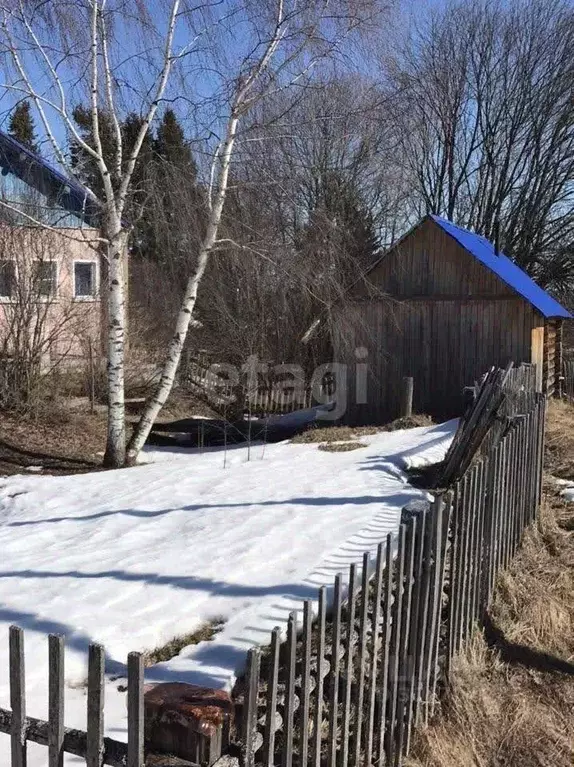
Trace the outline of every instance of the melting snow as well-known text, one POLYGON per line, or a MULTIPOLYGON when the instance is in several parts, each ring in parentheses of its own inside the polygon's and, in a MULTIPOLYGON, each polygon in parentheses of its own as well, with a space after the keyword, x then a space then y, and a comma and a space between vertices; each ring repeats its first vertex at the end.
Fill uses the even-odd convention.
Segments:
MULTIPOLYGON (((443 458, 457 424, 453 423, 364 437, 365 448, 347 453, 327 453, 310 444, 243 445, 228 449, 224 468, 223 450, 192 451, 158 450, 146 452, 147 464, 131 469, 63 477, 19 476, 0 479, 0 706, 9 707, 8 674, 8 626, 15 623, 25 629, 28 715, 47 719, 47 633, 58 633, 66 636, 66 726, 85 728, 87 646, 94 641, 106 645, 106 734, 117 739, 126 739, 126 694, 120 691, 128 651, 152 649, 175 636, 190 632, 212 617, 223 617, 226 624, 214 640, 186 648, 177 657, 146 670, 146 681, 183 681, 229 689, 242 666, 247 649, 255 643, 267 643, 272 627, 285 625, 288 613, 316 594, 319 585, 327 584, 398 527, 401 506, 426 493, 408 485, 403 468, 431 463, 443 458)), ((30 744, 29 767, 45 766, 47 750, 30 744)), ((0 736, 0 767, 9 766, 8 736, 0 736)), ((66 764, 80 764, 84 761, 68 756, 66 764)))

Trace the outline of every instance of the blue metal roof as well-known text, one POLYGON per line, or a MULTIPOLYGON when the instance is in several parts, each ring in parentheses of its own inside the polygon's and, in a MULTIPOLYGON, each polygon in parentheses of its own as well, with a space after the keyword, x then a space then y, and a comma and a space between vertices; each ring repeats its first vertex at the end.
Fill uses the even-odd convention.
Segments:
POLYGON ((0 130, 0 166, 4 172, 12 173, 43 194, 51 194, 61 208, 79 216, 87 223, 95 226, 102 208, 95 195, 78 182, 68 177, 49 163, 43 158, 22 144, 5 132, 0 130))
POLYGON ((493 244, 485 238, 462 228, 445 219, 435 215, 431 215, 432 220, 459 243, 462 247, 502 280, 511 288, 526 300, 546 318, 558 317, 571 318, 571 314, 565 309, 551 296, 538 285, 521 269, 511 260, 501 252, 497 253, 493 244))

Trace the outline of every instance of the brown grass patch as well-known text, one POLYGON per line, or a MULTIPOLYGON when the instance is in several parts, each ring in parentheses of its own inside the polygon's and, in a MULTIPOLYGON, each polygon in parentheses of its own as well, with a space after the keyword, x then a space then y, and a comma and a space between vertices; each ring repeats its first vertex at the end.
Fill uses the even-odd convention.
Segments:
POLYGON ((574 504, 567 505, 556 493, 550 492, 544 498, 538 525, 526 533, 524 543, 509 571, 500 575, 492 610, 493 621, 503 639, 489 647, 482 632, 477 632, 463 654, 455 659, 451 685, 433 722, 416 733, 408 765, 412 767, 467 767, 504 765, 510 767, 571 767, 574 763, 574 676, 549 669, 556 662, 574 662, 574 534, 563 528, 563 519, 574 517, 574 504))
POLYGON ((346 426, 332 426, 312 428, 293 437, 291 442, 297 444, 343 442, 356 440, 361 437, 373 435, 382 432, 386 432, 432 425, 433 421, 429 416, 422 414, 416 414, 409 417, 400 418, 385 425, 377 426, 372 425, 352 427, 346 426))
POLYGON ((353 441, 349 441, 347 442, 330 442, 319 444, 317 449, 328 452, 347 452, 366 447, 364 443, 353 441))
POLYGON ((554 399, 549 401, 547 411, 545 455, 545 466, 547 471, 556 476, 574 480, 574 405, 568 401, 554 399))
POLYGON ((175 637, 164 644, 144 653, 144 664, 147 668, 158 663, 167 661, 177 656, 185 647, 198 644, 203 641, 211 641, 215 635, 221 631, 225 622, 223 618, 214 618, 214 619, 202 625, 195 631, 175 637))

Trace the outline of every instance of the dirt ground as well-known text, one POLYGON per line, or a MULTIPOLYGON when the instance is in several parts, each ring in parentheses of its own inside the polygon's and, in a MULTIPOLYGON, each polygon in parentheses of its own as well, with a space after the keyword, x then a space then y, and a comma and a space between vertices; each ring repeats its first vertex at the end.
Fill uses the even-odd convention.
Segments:
MULTIPOLYGON (((92 414, 87 398, 73 397, 54 401, 36 413, 30 415, 0 414, 0 475, 8 475, 26 472, 34 473, 40 471, 44 474, 73 474, 101 469, 106 440, 106 420, 107 408, 98 404, 92 414)), ((205 414, 205 406, 185 396, 177 395, 171 399, 163 410, 159 420, 171 420, 196 414, 205 414)), ((136 421, 143 405, 143 400, 129 400, 126 405, 128 425, 136 421)))
POLYGON ((407 767, 573 767, 574 756, 574 504, 563 501, 553 477, 574 478, 574 405, 553 401, 548 408, 545 495, 537 527, 528 531, 523 545, 510 570, 500 576, 488 626, 482 631, 477 631, 463 654, 455 662, 450 688, 446 692, 430 725, 416 733, 407 767))

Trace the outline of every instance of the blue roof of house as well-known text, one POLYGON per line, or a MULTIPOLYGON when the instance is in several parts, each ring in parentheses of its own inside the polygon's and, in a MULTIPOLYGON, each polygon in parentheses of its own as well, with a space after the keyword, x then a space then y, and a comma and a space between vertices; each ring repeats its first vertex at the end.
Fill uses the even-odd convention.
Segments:
POLYGON ((12 173, 43 194, 52 194, 60 207, 78 215, 87 223, 95 225, 101 210, 100 203, 94 195, 77 181, 68 177, 37 154, 0 129, 0 167, 3 171, 12 173))
POLYGON ((558 317, 569 318, 573 316, 551 296, 538 285, 521 269, 511 260, 501 252, 497 253, 493 244, 485 238, 462 228, 445 219, 435 215, 431 215, 432 220, 436 223, 448 234, 452 237, 467 251, 539 311, 546 318, 558 317))

